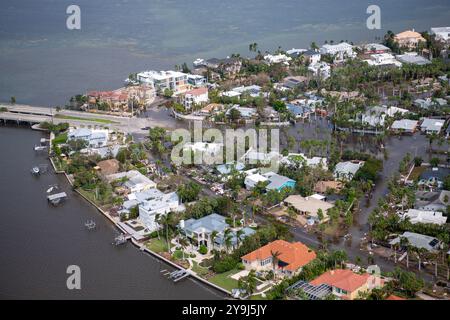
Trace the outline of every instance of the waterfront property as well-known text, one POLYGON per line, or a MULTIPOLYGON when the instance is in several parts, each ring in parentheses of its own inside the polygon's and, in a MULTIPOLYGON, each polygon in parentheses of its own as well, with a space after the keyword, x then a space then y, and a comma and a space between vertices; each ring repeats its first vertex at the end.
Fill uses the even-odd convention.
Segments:
POLYGON ((413 29, 414 30, 407 30, 399 33, 394 36, 394 41, 397 42, 400 47, 405 47, 409 49, 413 49, 417 48, 417 47, 420 42, 426 42, 426 41, 422 36, 421 34, 417 32, 413 29))
POLYGON ((160 93, 164 93, 165 90, 169 90, 177 94, 182 93, 188 90, 190 85, 188 82, 188 75, 184 73, 176 71, 152 71, 147 71, 141 72, 137 74, 137 80, 141 83, 149 84, 156 92, 160 93))
POLYGON ((99 129, 77 128, 70 128, 67 137, 68 141, 75 140, 81 140, 86 141, 89 147, 101 147, 106 145, 108 141, 109 135, 109 129, 99 129))
POLYGON ((301 242, 290 243, 284 240, 276 240, 260 248, 241 257, 242 262, 246 270, 267 271, 272 270, 279 276, 285 276, 290 277, 300 272, 302 268, 316 258, 316 253, 301 242))
POLYGON ((227 242, 230 241, 230 247, 235 248, 247 237, 255 233, 255 230, 247 227, 236 229, 230 229, 230 225, 226 221, 226 217, 214 213, 207 216, 197 219, 192 218, 185 221, 184 220, 180 221, 179 226, 180 231, 194 243, 199 249, 203 244, 209 251, 215 248, 220 249, 227 248, 227 242), (236 231, 241 230, 239 233, 236 231))
POLYGON ((346 58, 352 58, 356 57, 356 53, 353 51, 353 47, 352 45, 345 42, 342 42, 338 44, 327 44, 323 45, 320 49, 320 53, 324 55, 330 55, 335 57, 336 61, 341 61, 345 59, 346 58))
POLYGON ((450 39, 450 27, 435 27, 430 29, 431 32, 429 33, 436 36, 436 40, 444 42, 448 42, 450 39))
POLYGON ((170 212, 179 212, 184 211, 185 207, 181 203, 180 199, 176 192, 166 193, 168 194, 163 193, 157 189, 153 189, 148 197, 139 204, 139 218, 145 225, 149 231, 156 231, 161 227, 158 222, 158 216, 162 216, 167 214, 170 212))

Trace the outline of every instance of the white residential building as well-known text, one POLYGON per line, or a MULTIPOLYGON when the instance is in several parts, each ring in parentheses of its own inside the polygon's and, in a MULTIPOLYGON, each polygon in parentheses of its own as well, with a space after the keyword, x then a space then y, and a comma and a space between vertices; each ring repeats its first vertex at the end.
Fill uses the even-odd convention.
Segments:
POLYGON ((247 189, 250 190, 254 188, 258 183, 268 181, 268 178, 258 173, 254 173, 256 174, 252 174, 245 177, 244 183, 247 189))
POLYGON ((370 55, 371 59, 365 60, 369 65, 376 66, 387 66, 391 65, 392 66, 401 67, 402 63, 395 58, 392 54, 388 53, 381 53, 379 54, 374 54, 370 55))
POLYGON ((176 94, 184 92, 189 89, 188 75, 184 73, 176 71, 155 71, 147 71, 141 72, 137 74, 137 80, 141 83, 145 83, 151 85, 156 91, 163 92, 167 89, 172 90, 176 94))
POLYGON ((411 223, 413 224, 420 223, 424 223, 442 225, 446 223, 447 219, 447 217, 443 215, 443 213, 439 211, 429 211, 413 209, 409 209, 407 212, 402 215, 403 220, 404 219, 408 218, 411 223))
POLYGON ((186 110, 190 110, 196 105, 202 105, 208 103, 209 100, 208 95, 208 88, 204 87, 200 87, 186 92, 181 96, 181 100, 186 110))
POLYGON ((180 200, 176 192, 165 194, 159 191, 154 193, 152 197, 143 201, 139 205, 139 218, 145 225, 150 232, 158 230, 160 226, 157 222, 157 215, 165 215, 170 212, 179 212, 185 209, 183 205, 181 205, 180 200))
POLYGON ((318 76, 324 79, 326 79, 330 77, 331 75, 331 68, 329 64, 325 62, 317 62, 319 63, 311 64, 308 66, 308 70, 312 72, 315 76, 318 76))
POLYGON ((322 54, 326 54, 334 56, 336 56, 337 60, 343 60, 346 58, 352 58, 356 57, 356 53, 353 50, 353 46, 345 42, 341 42, 343 43, 335 44, 327 44, 323 45, 320 49, 320 53, 322 54))
POLYGON ((445 120, 441 119, 425 118, 421 124, 420 127, 421 127, 421 131, 425 132, 426 134, 430 134, 434 133, 439 134, 441 131, 445 123, 445 120))
POLYGON ((403 120, 398 120, 394 121, 391 127, 392 130, 397 131, 405 132, 410 133, 414 133, 416 130, 418 125, 418 121, 406 119, 401 119, 403 120))
POLYGON ((445 42, 449 41, 450 37, 450 27, 434 27, 436 28, 431 28, 431 33, 432 35, 436 35, 436 39, 441 41, 445 41, 445 42))
POLYGON ((130 171, 113 174, 106 177, 106 178, 110 183, 117 180, 124 179, 124 186, 132 193, 137 193, 145 191, 156 187, 156 183, 151 180, 140 172, 136 170, 130 170, 130 171))
POLYGON ((77 128, 70 128, 68 135, 68 140, 83 140, 87 142, 89 147, 102 147, 106 145, 108 141, 109 137, 109 129, 99 129, 77 128))
POLYGON ((273 64, 282 63, 288 66, 290 61, 292 60, 292 58, 283 54, 273 55, 269 54, 265 56, 264 55, 264 60, 270 64, 273 64))

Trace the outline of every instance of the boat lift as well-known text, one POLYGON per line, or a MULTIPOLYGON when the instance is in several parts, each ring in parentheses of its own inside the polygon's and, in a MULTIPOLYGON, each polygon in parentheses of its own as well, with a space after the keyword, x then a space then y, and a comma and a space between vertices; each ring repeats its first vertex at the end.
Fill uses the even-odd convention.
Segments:
POLYGON ((60 192, 62 193, 59 193, 47 196, 47 200, 52 204, 56 206, 57 205, 61 202, 67 198, 67 194, 64 192, 60 192))

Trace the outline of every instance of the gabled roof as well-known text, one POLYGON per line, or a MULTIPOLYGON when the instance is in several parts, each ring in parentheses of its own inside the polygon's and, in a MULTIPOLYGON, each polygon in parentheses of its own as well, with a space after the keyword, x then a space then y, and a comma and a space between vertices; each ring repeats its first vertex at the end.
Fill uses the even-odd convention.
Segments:
POLYGON ((282 240, 276 240, 240 258, 247 261, 263 260, 271 257, 273 253, 279 252, 278 260, 285 262, 287 266, 283 268, 290 271, 295 271, 301 267, 307 264, 316 258, 316 253, 301 242, 290 243, 286 241, 282 240))
POLYGON ((335 269, 337 270, 332 270, 325 273, 310 282, 312 284, 316 286, 322 284, 326 284, 346 291, 350 293, 355 291, 363 286, 368 282, 370 275, 368 274, 362 274, 364 275, 357 274, 350 270, 346 269, 335 269))

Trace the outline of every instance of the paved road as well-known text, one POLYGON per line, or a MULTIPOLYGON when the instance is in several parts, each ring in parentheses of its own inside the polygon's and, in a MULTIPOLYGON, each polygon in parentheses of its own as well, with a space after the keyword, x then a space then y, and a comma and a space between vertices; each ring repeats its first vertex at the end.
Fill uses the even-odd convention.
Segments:
MULTIPOLYGON (((393 137, 388 138, 385 145, 389 158, 384 161, 383 171, 379 181, 374 189, 372 199, 369 206, 367 208, 365 196, 360 200, 360 211, 357 224, 350 228, 351 240, 345 242, 342 238, 338 243, 329 243, 328 247, 333 250, 345 250, 350 260, 355 262, 358 256, 363 264, 367 264, 369 253, 361 248, 361 240, 369 230, 368 219, 369 215, 377 205, 379 199, 385 196, 388 192, 388 183, 391 177, 395 175, 398 171, 400 162, 409 151, 413 157, 419 156, 424 159, 428 159, 427 151, 428 147, 428 139, 419 133, 413 136, 393 137)), ((322 245, 316 235, 308 233, 302 228, 292 226, 291 231, 295 240, 300 241, 316 249, 322 245)), ((372 255, 375 263, 380 267, 382 272, 392 271, 397 265, 395 263, 377 255, 372 255)), ((433 276, 422 273, 420 275, 424 280, 429 282, 433 281, 433 276)), ((265 221, 264 217, 258 216, 257 222, 265 221)), ((417 270, 409 269, 416 272, 417 270)))

